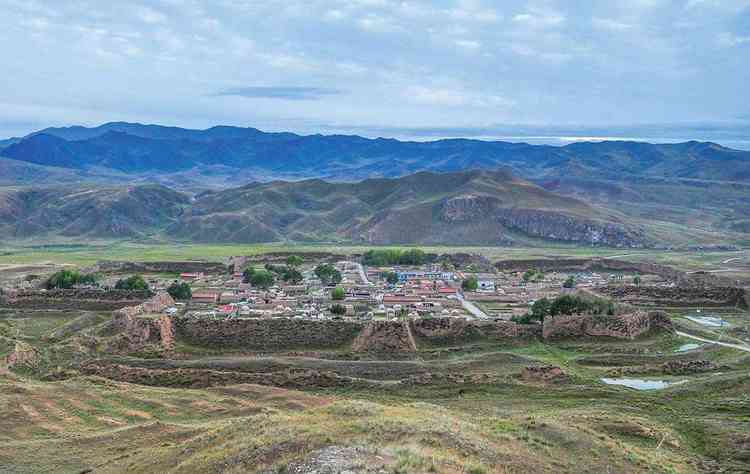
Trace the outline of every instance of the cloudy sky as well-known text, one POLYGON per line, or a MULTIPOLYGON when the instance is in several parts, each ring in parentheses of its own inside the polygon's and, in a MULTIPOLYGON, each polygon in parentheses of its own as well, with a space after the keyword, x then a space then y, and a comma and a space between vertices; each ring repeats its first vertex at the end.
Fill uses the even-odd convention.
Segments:
POLYGON ((91 124, 120 120, 198 127, 227 124, 306 132, 354 131, 365 134, 401 135, 421 130, 433 135, 506 135, 522 129, 531 135, 551 130, 561 133, 597 133, 649 126, 669 133, 670 126, 690 130, 730 130, 741 135, 750 123, 750 0, 609 0, 605 1, 375 0, 139 0, 131 1, 67 0, 0 0, 0 108, 0 136, 19 135, 48 125, 91 124))

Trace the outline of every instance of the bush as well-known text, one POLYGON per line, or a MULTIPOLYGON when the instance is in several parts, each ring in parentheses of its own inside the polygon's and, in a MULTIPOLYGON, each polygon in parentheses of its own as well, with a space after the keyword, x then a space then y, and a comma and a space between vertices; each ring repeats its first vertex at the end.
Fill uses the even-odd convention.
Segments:
POLYGON ((292 267, 287 267, 286 271, 282 274, 282 278, 285 282, 293 284, 299 284, 304 280, 303 276, 296 268, 292 267))
POLYGON ((615 310, 614 304, 611 300, 600 298, 586 298, 576 295, 563 295, 554 299, 550 305, 549 310, 549 316, 578 314, 615 315, 615 310))
POLYGON ((344 289, 340 287, 337 287, 332 290, 331 295, 332 300, 339 301, 345 299, 345 293, 344 289))
POLYGON ((91 284, 90 285, 96 284, 96 277, 91 274, 82 274, 78 271, 74 270, 62 270, 55 273, 49 277, 45 285, 47 289, 51 289, 55 288, 62 289, 67 289, 79 285, 91 284))
POLYGON ((167 289, 168 294, 175 300, 187 300, 191 299, 192 295, 192 291, 190 285, 187 283, 173 282, 167 289))
POLYGON ((399 282, 399 278, 397 273, 393 272, 386 272, 384 276, 384 277, 388 284, 394 285, 398 283, 399 282))
POLYGON ((469 278, 465 279, 462 283, 462 289, 465 291, 476 291, 478 287, 478 281, 476 277, 474 276, 470 276, 469 278))
POLYGON ((573 276, 569 276, 565 281, 563 284, 563 287, 568 289, 575 288, 576 284, 575 278, 573 276))
POLYGON ((115 289, 122 290, 150 290, 148 283, 145 280, 142 275, 133 275, 133 276, 123 279, 118 280, 115 285, 115 289))
POLYGON ((304 262, 304 258, 300 256, 294 255, 292 255, 287 258, 287 266, 292 267, 297 267, 303 264, 304 262))

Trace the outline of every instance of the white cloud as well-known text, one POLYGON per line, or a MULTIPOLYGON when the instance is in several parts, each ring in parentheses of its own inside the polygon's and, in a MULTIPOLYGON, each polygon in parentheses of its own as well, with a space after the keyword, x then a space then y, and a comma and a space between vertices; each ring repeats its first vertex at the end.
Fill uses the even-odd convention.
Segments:
POLYGON ((139 18, 143 21, 148 24, 162 24, 167 21, 167 17, 162 13, 152 8, 146 7, 142 7, 138 12, 139 18))
POLYGON ((614 31, 625 31, 629 30, 633 28, 632 24, 623 22, 609 18, 600 18, 596 17, 598 18, 593 18, 592 23, 593 26, 598 29, 614 31))
POLYGON ((746 44, 750 44, 750 36, 744 36, 736 35, 732 33, 728 32, 723 32, 717 35, 717 39, 718 43, 723 46, 730 47, 738 46, 746 44))
POLYGON ((548 28, 560 26, 565 23, 566 19, 564 15, 555 11, 538 9, 531 9, 528 11, 515 15, 512 20, 517 24, 528 26, 532 28, 548 28))
POLYGON ((471 51, 475 51, 480 49, 483 43, 473 40, 456 40, 454 43, 461 48, 471 51))
POLYGON ((498 95, 476 93, 458 89, 437 87, 415 86, 406 89, 405 95, 407 99, 414 103, 442 107, 463 107, 465 106, 479 108, 499 108, 506 109, 513 106, 514 102, 498 95))

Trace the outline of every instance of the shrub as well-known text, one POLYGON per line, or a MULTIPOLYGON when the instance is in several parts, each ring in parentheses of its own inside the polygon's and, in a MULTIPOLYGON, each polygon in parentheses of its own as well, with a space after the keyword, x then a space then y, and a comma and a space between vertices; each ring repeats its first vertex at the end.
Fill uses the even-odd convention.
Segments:
POLYGON ((522 279, 526 282, 535 282, 542 281, 545 275, 544 272, 534 269, 529 269, 523 274, 522 279))
POLYGON ((187 300, 191 299, 192 295, 192 291, 190 285, 187 283, 173 282, 167 289, 167 291, 173 299, 178 300, 187 300))
POLYGON ((264 270, 256 270, 250 275, 249 282, 252 286, 264 289, 266 289, 274 285, 275 281, 274 275, 270 271, 264 270))
POLYGON ((150 290, 148 283, 145 280, 142 275, 133 275, 125 279, 121 279, 117 281, 115 285, 115 289, 124 290, 150 290))
POLYGON ((304 262, 304 258, 300 256, 294 255, 292 255, 287 258, 287 262, 286 262, 289 267, 297 267, 303 264, 304 262))
POLYGON ((465 291, 473 291, 477 290, 478 286, 478 281, 476 277, 474 276, 470 276, 469 278, 465 279, 462 283, 462 289, 465 291))
POLYGON ((575 288, 576 284, 575 278, 573 276, 569 276, 565 281, 563 284, 563 287, 566 288, 575 288))
POLYGON ((340 287, 337 287, 332 290, 331 295, 332 300, 337 301, 339 301, 345 299, 345 293, 344 289, 340 287))

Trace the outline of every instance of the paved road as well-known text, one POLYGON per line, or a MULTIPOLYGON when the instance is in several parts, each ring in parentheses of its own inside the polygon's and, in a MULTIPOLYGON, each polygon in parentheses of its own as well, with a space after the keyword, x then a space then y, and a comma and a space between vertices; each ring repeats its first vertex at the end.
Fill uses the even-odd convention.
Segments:
POLYGON ((485 313, 478 307, 469 301, 466 300, 461 293, 457 293, 457 299, 461 302, 464 309, 474 316, 480 319, 489 319, 489 316, 485 313))
POLYGON ((373 285, 373 283, 369 281, 363 267, 360 263, 356 262, 347 262, 356 265, 361 279, 364 284, 369 286, 373 285))
POLYGON ((676 331, 677 335, 699 341, 718 345, 722 346, 736 349, 747 352, 750 352, 750 346, 737 344, 726 343, 707 339, 687 333, 676 331))

